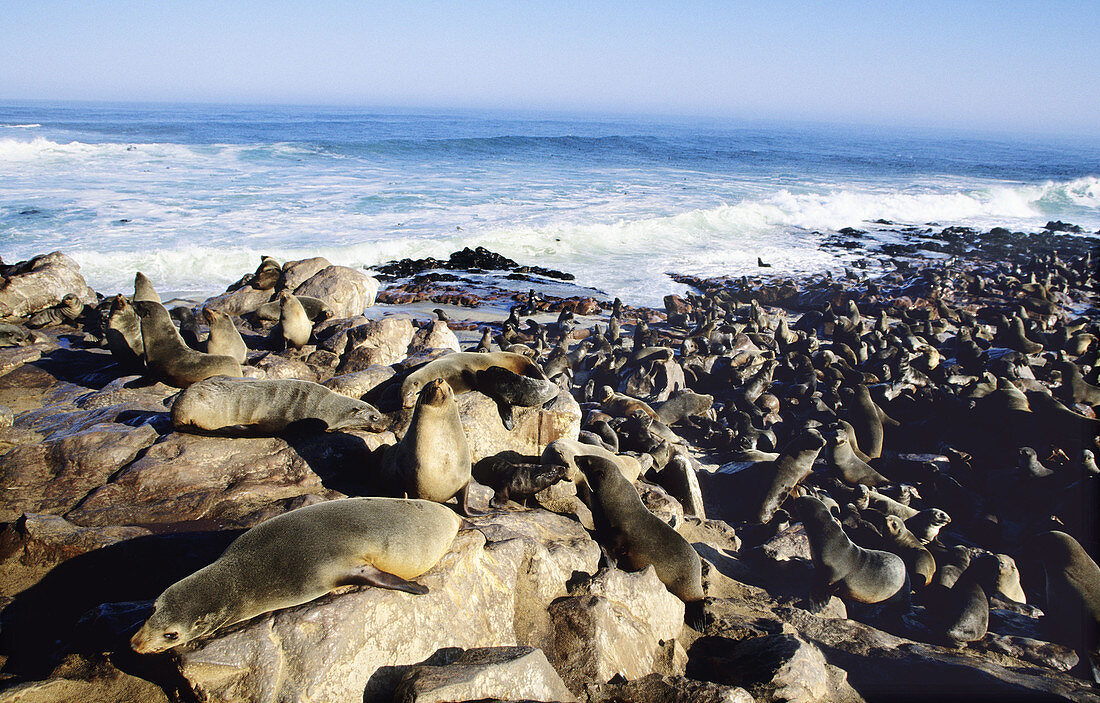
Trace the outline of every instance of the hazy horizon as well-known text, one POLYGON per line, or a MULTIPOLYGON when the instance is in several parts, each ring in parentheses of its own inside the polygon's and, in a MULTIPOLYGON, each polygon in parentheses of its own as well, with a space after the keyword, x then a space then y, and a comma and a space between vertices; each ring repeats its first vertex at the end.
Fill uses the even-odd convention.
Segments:
POLYGON ((196 2, 177 7, 119 0, 77 6, 49 1, 5 8, 6 21, 0 29, 0 100, 16 101, 326 106, 368 109, 459 110, 676 119, 763 121, 1063 136, 1093 136, 1099 134, 1100 86, 1093 75, 1100 53, 1094 41, 1100 15, 1090 2, 925 3, 918 7, 899 3, 780 3, 758 8, 709 1, 673 7, 651 2, 516 6, 484 0, 454 6, 440 2, 385 8, 333 0, 310 3, 196 2))

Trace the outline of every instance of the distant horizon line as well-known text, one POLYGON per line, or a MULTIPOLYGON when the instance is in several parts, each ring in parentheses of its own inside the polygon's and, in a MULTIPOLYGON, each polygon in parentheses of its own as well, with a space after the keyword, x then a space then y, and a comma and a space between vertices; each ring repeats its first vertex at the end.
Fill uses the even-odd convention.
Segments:
POLYGON ((850 118, 736 114, 710 114, 699 112, 655 112, 644 110, 618 112, 595 108, 478 106, 466 105, 391 104, 349 102, 290 101, 222 100, 113 99, 97 98, 21 98, 0 96, 0 106, 21 104, 51 106, 153 107, 289 108, 372 112, 380 114, 437 115, 492 115, 522 120, 555 119, 652 122, 657 124, 700 123, 726 127, 771 125, 778 126, 830 128, 849 128, 978 137, 1025 137, 1077 141, 1100 139, 1100 129, 1093 133, 1040 131, 1033 128, 910 121, 906 122, 887 117, 850 118))

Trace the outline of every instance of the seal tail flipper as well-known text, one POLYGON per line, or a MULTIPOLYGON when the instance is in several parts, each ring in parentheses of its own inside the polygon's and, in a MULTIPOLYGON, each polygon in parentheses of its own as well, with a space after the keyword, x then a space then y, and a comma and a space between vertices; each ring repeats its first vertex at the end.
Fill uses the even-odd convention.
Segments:
POLYGON ((367 585, 394 590, 399 590, 418 595, 428 594, 428 588, 420 584, 406 580, 398 576, 381 570, 371 565, 364 565, 352 569, 343 575, 336 585, 367 585))

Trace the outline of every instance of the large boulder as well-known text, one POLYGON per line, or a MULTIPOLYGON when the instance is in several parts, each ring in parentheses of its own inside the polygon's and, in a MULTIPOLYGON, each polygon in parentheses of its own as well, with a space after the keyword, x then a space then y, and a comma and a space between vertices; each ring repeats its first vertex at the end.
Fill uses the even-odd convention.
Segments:
POLYGON ((79 265, 71 258, 60 252, 54 252, 49 254, 38 256, 16 267, 17 272, 0 282, 0 317, 26 317, 59 304, 66 294, 75 294, 84 304, 95 304, 96 296, 81 274, 79 265))
POLYGON ((403 676, 395 697, 396 703, 444 703, 450 701, 470 701, 494 698, 505 700, 515 700, 551 702, 576 700, 549 663, 541 650, 529 647, 494 647, 467 650, 447 659, 445 663, 420 665, 411 668, 403 676))
POLYGON ((514 425, 511 431, 504 427, 496 403, 486 395, 475 391, 455 396, 473 462, 508 451, 527 456, 540 456, 546 445, 555 440, 563 438, 576 439, 580 430, 581 413, 579 404, 568 392, 561 392, 548 408, 536 407, 517 407, 513 409, 514 425))
POLYGON ((685 604, 670 593, 658 579, 652 566, 642 571, 629 574, 612 568, 601 570, 594 578, 576 588, 570 596, 554 602, 549 609, 554 626, 553 646, 548 649, 548 656, 571 690, 580 694, 588 682, 605 683, 617 674, 629 680, 653 674, 683 675, 686 656, 676 639, 683 626, 685 604))
MULTIPOLYGON (((340 495, 326 488, 303 454, 308 455, 321 471, 330 463, 310 455, 307 449, 321 450, 299 442, 295 447, 282 438, 230 438, 171 433, 109 482, 93 492, 67 518, 79 525, 115 525, 181 522, 191 520, 215 520, 228 524, 249 524, 255 521, 257 513, 272 503, 308 495, 329 498, 340 495)), ((361 456, 344 460, 365 462, 368 451, 360 439, 346 444, 362 446, 361 456)), ((326 436, 314 440, 314 445, 331 441, 326 436)))
POLYGON ((565 583, 574 571, 594 572, 600 551, 575 522, 539 510, 526 513, 477 518, 477 529, 460 532, 450 550, 434 568, 415 580, 430 589, 424 596, 370 587, 344 589, 304 605, 263 615, 217 636, 179 648, 179 670, 199 699, 231 702, 256 700, 353 702, 391 700, 403 673, 444 648, 508 647, 534 644, 525 640, 538 634, 538 629, 517 633, 517 621, 527 622, 534 610, 546 611, 548 599, 565 593, 565 583))
POLYGON ((0 457, 0 483, 4 488, 4 499, 0 506, 0 521, 10 522, 25 512, 61 514, 74 507, 92 491, 104 485, 113 474, 131 462, 140 451, 153 444, 158 434, 149 424, 135 427, 113 423, 99 423, 54 440, 15 447, 0 457))
POLYGON ((282 274, 281 287, 293 291, 303 283, 322 270, 332 266, 332 263, 323 257, 313 257, 306 259, 286 262, 282 268, 282 274))
POLYGON ((410 346, 410 352, 428 349, 449 349, 456 352, 461 351, 458 338, 444 320, 432 320, 417 330, 410 346))
POLYGON ((294 294, 314 297, 323 300, 332 309, 334 318, 343 318, 362 314, 365 309, 373 305, 378 291, 379 282, 361 271, 343 266, 332 265, 320 270, 295 289, 294 294))

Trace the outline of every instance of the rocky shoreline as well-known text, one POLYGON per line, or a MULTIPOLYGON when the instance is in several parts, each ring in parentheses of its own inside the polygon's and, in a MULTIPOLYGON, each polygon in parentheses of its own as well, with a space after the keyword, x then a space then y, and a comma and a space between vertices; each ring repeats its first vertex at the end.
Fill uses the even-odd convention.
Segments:
MULTIPOLYGON (((0 701, 521 700, 631 701, 1100 700, 1094 678, 1100 573, 1095 571, 1100 350, 1100 249, 1063 222, 1035 234, 870 223, 898 236, 874 252, 860 250, 861 230, 842 230, 829 245, 858 254, 844 276, 674 277, 696 292, 666 298, 664 310, 629 307, 570 282, 568 274, 520 264, 482 249, 379 267, 377 278, 318 259, 267 264, 201 305, 169 306, 187 345, 204 350, 210 330, 201 308, 230 314, 247 348, 241 373, 251 379, 303 379, 375 405, 389 420, 383 432, 295 427, 276 436, 226 437, 175 428, 168 413, 179 391, 108 349, 112 300, 89 289, 73 261, 59 252, 0 268, 0 524, 0 701), (686 604, 667 590, 652 568, 626 573, 608 562, 593 536, 593 502, 569 479, 471 521, 439 563, 419 580, 430 592, 421 596, 369 587, 347 587, 304 605, 263 615, 158 655, 137 655, 128 644, 161 590, 211 561, 245 529, 295 508, 348 496, 375 495, 382 458, 406 431, 410 414, 394 402, 396 383, 429 359, 481 345, 531 356, 562 392, 545 406, 515 408, 512 428, 503 426, 495 400, 478 391, 455 396, 477 478, 487 483, 511 467, 547 464, 546 445, 563 438, 600 446, 637 469, 635 487, 647 509, 677 530, 703 559, 704 601, 686 604), (905 608, 895 612, 815 589, 820 557, 792 497, 810 496, 833 510, 847 537, 862 549, 898 553, 906 562, 905 608), (260 311, 283 291, 321 303, 308 345, 284 350, 277 320, 260 311), (1054 531, 1081 545, 1086 582, 1076 585, 1034 539, 1054 531), (815 440, 807 470, 788 486, 773 485, 791 448, 808 436, 815 440), (888 534, 891 510, 921 544, 905 549, 888 534), (928 574, 908 558, 923 549, 935 564, 928 574), (982 621, 960 629, 958 612, 982 621)), ((477 484, 474 505, 487 510, 494 489, 477 484)))

